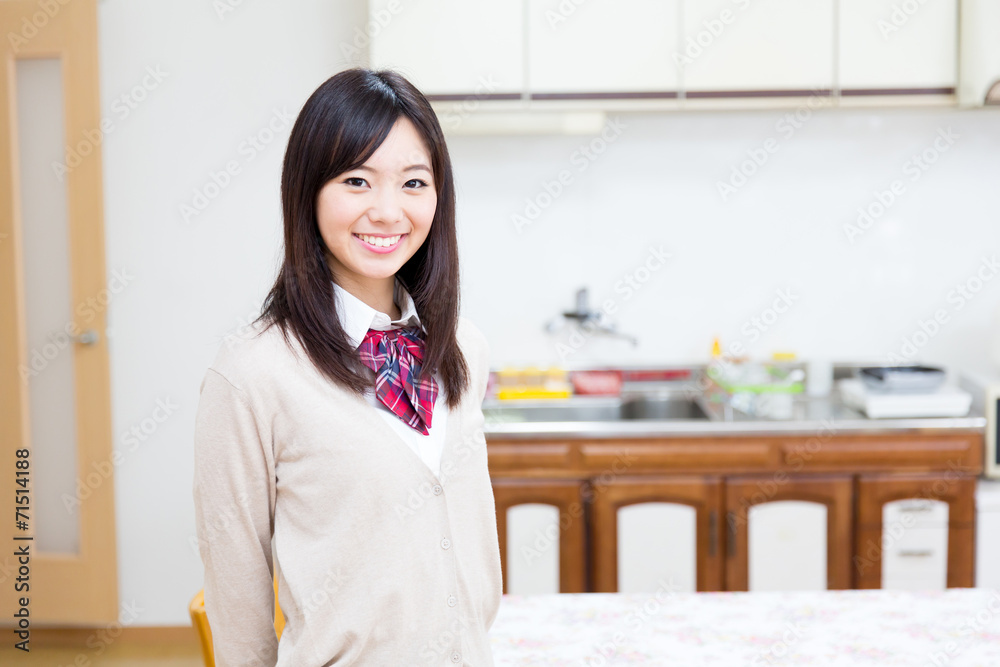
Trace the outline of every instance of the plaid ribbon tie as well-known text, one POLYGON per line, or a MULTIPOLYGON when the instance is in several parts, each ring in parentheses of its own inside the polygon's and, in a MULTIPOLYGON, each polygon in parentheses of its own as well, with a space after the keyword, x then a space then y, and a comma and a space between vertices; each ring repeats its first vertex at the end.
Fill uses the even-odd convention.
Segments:
POLYGON ((359 355, 362 363, 376 373, 375 387, 377 398, 405 423, 426 436, 432 424, 432 412, 438 390, 437 383, 430 373, 417 382, 413 381, 420 370, 424 355, 424 341, 419 330, 413 327, 385 331, 369 329, 359 347, 359 355))

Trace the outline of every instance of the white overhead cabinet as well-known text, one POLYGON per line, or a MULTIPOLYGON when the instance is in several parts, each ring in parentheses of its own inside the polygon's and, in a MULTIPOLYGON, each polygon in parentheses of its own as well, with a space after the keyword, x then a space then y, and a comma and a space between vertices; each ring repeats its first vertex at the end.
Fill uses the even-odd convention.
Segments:
POLYGON ((961 10, 960 81, 958 95, 960 103, 964 105, 979 106, 987 102, 993 104, 1000 104, 1000 0, 962 0, 961 10))
POLYGON ((1000 104, 1000 0, 369 0, 370 63, 375 67, 391 67, 405 73, 433 101, 465 106, 456 117, 472 128, 472 110, 491 113, 502 119, 521 115, 556 119, 556 114, 532 113, 561 109, 598 115, 610 109, 729 107, 799 104, 815 95, 837 103, 955 103, 982 105, 991 90, 1000 104), (552 100, 576 100, 559 105, 552 100))
POLYGON ((758 94, 798 95, 829 94, 834 82, 834 0, 685 0, 683 8, 683 36, 681 46, 683 61, 683 86, 688 97, 740 97, 740 93, 754 91, 758 94))
MULTIPOLYGON (((844 96, 878 94, 954 94, 957 78, 958 0, 839 0, 839 86, 844 96)), ((1000 23, 993 31, 996 39, 1000 39, 1000 23)))
POLYGON ((678 46, 679 0, 528 0, 528 85, 533 99, 592 98, 608 97, 627 98, 676 98, 679 85, 679 70, 674 59, 678 46))
POLYGON ((475 0, 369 0, 369 27, 380 26, 373 34, 370 49, 371 66, 377 68, 388 67, 400 71, 428 96, 474 96, 485 99, 505 95, 518 98, 524 89, 524 3, 519 1, 475 0))

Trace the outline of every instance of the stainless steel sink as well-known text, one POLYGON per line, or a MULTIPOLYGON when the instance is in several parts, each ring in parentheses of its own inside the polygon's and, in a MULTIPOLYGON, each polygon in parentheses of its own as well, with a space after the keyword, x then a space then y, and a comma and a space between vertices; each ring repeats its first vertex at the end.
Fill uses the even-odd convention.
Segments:
POLYGON ((596 421, 675 420, 708 420, 708 416, 695 399, 683 394, 656 394, 652 395, 632 395, 624 398, 610 397, 577 397, 561 400, 523 400, 491 403, 482 407, 487 419, 505 422, 573 422, 596 421))
POLYGON ((637 396, 626 399, 621 406, 621 419, 630 420, 707 420, 709 417, 696 400, 682 395, 670 395, 666 396, 637 396))

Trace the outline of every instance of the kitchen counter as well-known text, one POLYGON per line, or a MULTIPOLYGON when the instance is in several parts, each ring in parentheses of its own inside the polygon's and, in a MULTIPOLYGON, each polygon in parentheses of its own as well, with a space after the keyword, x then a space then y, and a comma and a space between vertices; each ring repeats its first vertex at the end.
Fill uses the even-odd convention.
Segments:
POLYGON ((952 589, 934 592, 888 591, 834 591, 779 593, 676 593, 665 583, 658 592, 645 594, 616 594, 594 593, 504 597, 490 635, 497 667, 530 665, 534 667, 618 665, 732 665, 903 666, 910 667, 935 666, 964 667, 1000 665, 1000 591, 985 589, 952 589))
MULTIPOLYGON (((500 401, 489 397, 484 403, 485 435, 501 436, 505 439, 545 439, 576 438, 585 439, 652 438, 679 435, 688 436, 738 434, 814 434, 829 431, 840 433, 880 433, 900 431, 984 431, 986 424, 981 402, 982 390, 963 382, 964 387, 975 397, 968 415, 962 417, 872 419, 842 402, 836 390, 828 397, 814 398, 796 394, 789 418, 778 419, 749 416, 723 404, 706 400, 704 396, 684 385, 657 389, 696 400, 705 416, 701 418, 641 419, 555 420, 521 419, 517 406, 527 404, 521 401, 500 401)), ((581 397, 562 400, 563 405, 576 401, 592 401, 599 406, 601 399, 596 397, 581 397)), ((560 401, 548 401, 548 405, 559 405, 560 401)))

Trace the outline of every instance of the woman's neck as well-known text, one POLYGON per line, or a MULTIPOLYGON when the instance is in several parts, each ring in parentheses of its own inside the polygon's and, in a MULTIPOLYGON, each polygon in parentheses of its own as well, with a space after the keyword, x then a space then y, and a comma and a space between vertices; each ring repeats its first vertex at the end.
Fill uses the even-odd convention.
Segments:
POLYGON ((338 280, 337 283, 348 292, 369 306, 380 312, 387 314, 392 321, 401 318, 401 310, 394 302, 394 295, 395 277, 391 276, 386 279, 361 283, 350 281, 338 280))

